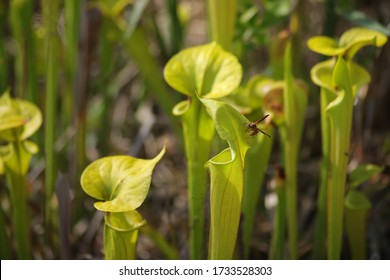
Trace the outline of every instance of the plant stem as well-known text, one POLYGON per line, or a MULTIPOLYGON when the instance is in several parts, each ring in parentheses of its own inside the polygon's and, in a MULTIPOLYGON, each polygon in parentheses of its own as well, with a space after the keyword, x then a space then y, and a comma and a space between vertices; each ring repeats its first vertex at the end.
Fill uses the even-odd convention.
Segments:
POLYGON ((317 199, 317 216, 315 226, 314 249, 314 259, 325 259, 326 252, 325 248, 326 234, 326 219, 327 193, 329 182, 329 148, 330 135, 329 126, 326 113, 326 108, 330 101, 330 95, 325 88, 321 88, 320 99, 321 126, 322 148, 322 158, 320 176, 320 186, 317 199))
POLYGON ((59 229, 51 222, 57 220, 53 217, 58 217, 57 208, 57 204, 53 202, 55 198, 56 165, 55 156, 55 149, 54 145, 55 139, 56 117, 56 98, 58 90, 58 49, 59 45, 58 42, 57 25, 59 9, 59 4, 58 0, 42 0, 45 27, 47 36, 46 41, 46 59, 47 63, 46 74, 46 95, 45 118, 45 153, 46 159, 45 182, 45 195, 46 193, 45 210, 46 236, 52 245, 58 249, 54 243, 54 239, 59 229))
POLYGON ((274 179, 275 183, 275 191, 277 195, 278 200, 278 204, 276 205, 275 216, 274 227, 272 235, 270 252, 269 259, 272 260, 279 260, 283 259, 284 245, 285 240, 286 220, 286 196, 285 183, 285 179, 282 174, 283 170, 277 170, 277 174, 276 174, 274 179))
POLYGON ((342 58, 338 58, 333 75, 336 85, 341 89, 338 94, 337 98, 328 105, 327 114, 329 120, 330 138, 330 181, 328 193, 328 212, 328 259, 340 259, 343 228, 344 195, 345 191, 349 150, 350 137, 352 122, 353 103, 352 94, 352 87, 350 83, 350 77, 349 70, 346 63, 342 58))
POLYGON ((64 117, 63 121, 65 127, 71 124, 74 110, 73 105, 73 93, 75 90, 76 72, 77 74, 78 47, 80 21, 81 5, 82 1, 78 0, 68 0, 64 2, 65 14, 65 27, 66 25, 65 33, 66 39, 65 43, 64 54, 66 58, 66 73, 67 79, 66 88, 67 94, 64 94, 63 102, 62 106, 63 106, 64 117))
POLYGON ((31 248, 29 232, 29 227, 27 205, 27 199, 26 180, 22 165, 24 165, 21 161, 26 160, 21 149, 24 149, 20 141, 13 142, 14 160, 16 169, 7 167, 5 163, 6 171, 6 175, 9 186, 12 205, 14 228, 15 226, 15 235, 18 259, 31 259, 31 248))
POLYGON ((180 22, 177 9, 178 7, 177 0, 168 0, 168 7, 170 19, 170 31, 171 53, 174 54, 178 52, 179 52, 182 46, 183 38, 183 34, 181 22, 180 22))
POLYGON ((105 224, 104 227, 104 251, 106 260, 135 260, 136 255, 136 251, 138 236, 138 230, 130 231, 117 231, 111 228, 105 224))
MULTIPOLYGON (((9 85, 8 86, 9 81, 8 74, 9 70, 8 65, 8 59, 7 54, 5 48, 5 43, 1 43, 0 46, 0 93, 3 93, 9 85)), ((6 9, 5 4, 2 0, 0 3, 0 42, 6 42, 6 9)))
POLYGON ((298 243, 297 208, 297 167, 299 147, 301 140, 304 118, 304 111, 306 108, 307 99, 304 92, 299 92, 298 88, 294 87, 294 83, 292 71, 291 42, 288 42, 285 52, 284 69, 284 85, 283 95, 285 122, 280 131, 281 133, 283 152, 283 161, 286 178, 286 211, 289 246, 289 251, 290 259, 297 259, 298 257, 297 247, 298 243))
POLYGON ((11 246, 10 239, 9 237, 6 229, 7 229, 5 218, 5 216, 2 208, 0 206, 0 244, 1 248, 0 253, 0 259, 3 260, 7 260, 11 259, 11 246))
POLYGON ((208 8, 208 15, 210 30, 210 34, 211 40, 216 42, 222 46, 226 50, 231 51, 231 45, 234 33, 235 24, 237 9, 237 0, 207 0, 208 8))
POLYGON ((204 229, 204 207, 206 192, 206 181, 207 173, 204 166, 209 157, 213 132, 208 126, 213 126, 210 118, 201 103, 197 98, 192 98, 189 110, 183 117, 183 129, 186 155, 187 159, 188 185, 190 240, 190 259, 202 259, 204 254, 203 247, 205 230, 204 229), (203 125, 207 129, 202 129, 203 125))
POLYGON ((297 146, 293 138, 288 136, 288 131, 287 127, 283 126, 280 130, 282 140, 283 150, 283 159, 285 175, 285 199, 282 194, 282 198, 280 204, 285 201, 286 204, 285 207, 281 206, 280 207, 286 210, 289 252, 290 259, 297 259, 297 246, 298 240, 297 217, 297 179, 296 175, 297 171, 297 152, 296 148, 297 146))
MULTIPOLYGON (((113 98, 117 93, 117 89, 110 80, 113 74, 113 69, 114 63, 111 55, 114 51, 115 43, 110 37, 112 30, 108 20, 103 19, 101 28, 100 53, 101 82, 101 86, 103 89, 103 108, 100 121, 101 123, 105 122, 110 119, 110 109, 112 104, 113 98)), ((110 126, 100 126, 98 129, 98 147, 102 154, 104 155, 109 153, 109 137, 105 137, 109 134, 110 126)))
POLYGON ((15 85, 16 96, 22 97, 26 97, 34 103, 37 103, 37 80, 35 68, 36 63, 35 58, 34 37, 34 33, 32 29, 33 24, 33 1, 29 0, 12 0, 10 5, 11 17, 10 16, 12 33, 16 43, 17 49, 17 53, 15 59, 16 80, 15 85))

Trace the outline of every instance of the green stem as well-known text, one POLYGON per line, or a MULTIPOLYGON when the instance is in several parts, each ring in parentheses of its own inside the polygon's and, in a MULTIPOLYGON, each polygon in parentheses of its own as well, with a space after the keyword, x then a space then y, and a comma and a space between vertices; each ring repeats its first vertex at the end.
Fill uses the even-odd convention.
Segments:
POLYGON ((211 142, 213 131, 210 134, 209 129, 202 130, 202 126, 208 126, 212 121, 208 116, 206 111, 197 98, 192 98, 189 110, 185 115, 183 121, 184 139, 187 162, 188 182, 189 210, 190 236, 190 259, 202 259, 204 255, 203 247, 205 230, 204 229, 204 218, 205 220, 204 208, 206 192, 206 182, 207 172, 204 166, 208 159, 210 154, 211 142))
POLYGON ((37 104, 37 80, 35 68, 36 63, 35 58, 34 37, 34 33, 32 29, 33 24, 33 1, 29 0, 12 0, 10 5, 11 13, 11 27, 17 48, 17 54, 15 60, 16 80, 15 85, 16 95, 20 97, 26 97, 33 102, 37 104))
POLYGON ((15 171, 13 168, 7 168, 6 164, 6 175, 10 190, 11 200, 12 203, 13 219, 15 230, 15 237, 16 241, 17 253, 19 259, 31 259, 31 248, 29 232, 29 226, 27 206, 28 201, 27 200, 26 179, 25 175, 23 171, 23 162, 24 158, 22 154, 22 144, 19 140, 13 143, 14 157, 17 167, 15 171))
POLYGON ((105 224, 104 227, 104 252, 106 260, 135 260, 136 256, 136 252, 138 237, 138 230, 130 231, 117 231, 105 224))
POLYGON ((53 217, 58 217, 57 207, 53 200, 55 196, 56 168, 55 153, 55 149, 54 145, 55 141, 56 116, 56 98, 58 90, 58 62, 57 58, 59 43, 58 45, 57 25, 59 8, 59 4, 58 0, 42 0, 45 28, 47 33, 46 44, 46 59, 47 63, 46 74, 46 95, 45 118, 45 153, 46 159, 45 182, 45 192, 46 196, 45 209, 45 218, 47 239, 51 241, 53 247, 54 243, 53 239, 56 235, 59 229, 51 222, 57 220, 53 217))
POLYGON ((65 11, 65 27, 66 25, 65 34, 66 38, 64 52, 66 59, 65 63, 66 67, 67 80, 66 87, 67 94, 64 94, 63 99, 62 105, 64 114, 64 127, 70 125, 72 121, 74 108, 73 107, 73 93, 75 90, 76 84, 75 86, 77 68, 78 52, 79 32, 81 12, 81 5, 82 1, 78 0, 67 0, 64 5, 65 11))
MULTIPOLYGON (((340 129, 337 128, 332 131, 333 137, 334 135, 333 145, 331 145, 331 157, 332 167, 329 190, 328 210, 328 259, 340 259, 343 228, 343 219, 344 197, 347 169, 347 162, 348 156, 344 153, 348 153, 349 149, 349 145, 343 145, 346 141, 346 139, 350 140, 350 130, 344 128, 340 129), (335 147, 339 145, 342 147, 335 147)), ((343 111, 343 114, 352 115, 352 106, 350 110, 343 111)))
POLYGON ((353 104, 352 91, 352 87, 349 80, 350 76, 348 68, 345 62, 342 58, 338 58, 333 75, 335 77, 337 86, 340 88, 338 96, 328 107, 327 111, 329 123, 330 135, 330 181, 328 193, 328 202, 327 206, 328 210, 328 259, 340 259, 343 228, 344 201, 349 153, 350 138, 352 123, 353 104))
POLYGON ((297 249, 298 239, 297 214, 297 158, 296 150, 294 146, 287 145, 286 150, 286 156, 289 156, 286 163, 285 167, 286 177, 286 194, 287 198, 286 200, 287 220, 289 237, 289 245, 290 259, 297 259, 298 257, 297 249))
POLYGON ((235 24, 237 9, 237 0, 207 0, 208 8, 208 15, 210 30, 211 40, 216 42, 222 46, 225 49, 229 51, 231 50, 231 46, 234 33, 235 24))
POLYGON ((294 87, 294 83, 292 71, 291 43, 289 42, 287 45, 285 52, 284 69, 284 81, 285 85, 283 95, 285 122, 281 129, 282 144, 283 150, 283 161, 286 178, 286 211, 290 259, 298 259, 298 248, 297 203, 297 165, 298 161, 299 147, 301 140, 304 118, 304 111, 306 108, 306 97, 304 92, 298 92, 299 88, 294 87))
MULTIPOLYGON (((9 85, 8 62, 9 64, 7 54, 5 48, 5 43, 0 43, 0 92, 3 93, 9 85)), ((6 42, 6 12, 6 7, 4 1, 0 1, 0 42, 6 42)))
POLYGON ((0 259, 3 260, 7 260, 11 259, 11 252, 10 239, 7 232, 7 227, 5 219, 5 216, 2 208, 0 206, 0 244, 1 248, 0 253, 0 259))
POLYGON ((286 205, 285 204, 287 223, 289 253, 290 259, 297 259, 298 228, 297 225, 297 157, 297 145, 293 139, 293 137, 288 137, 288 131, 287 127, 282 127, 280 130, 282 140, 283 152, 283 159, 285 175, 285 192, 286 198, 281 201, 285 201, 286 205))
POLYGON ((180 22, 177 9, 178 3, 177 5, 178 0, 168 0, 168 7, 170 19, 170 35, 171 49, 171 53, 174 54, 180 51, 182 46, 183 38, 183 34, 181 22, 180 22))
POLYGON ((278 201, 275 212, 275 216, 274 227, 272 235, 270 252, 269 259, 272 260, 279 260, 283 259, 284 245, 285 240, 286 220, 286 196, 285 181, 282 174, 276 174, 275 179, 275 191, 277 195, 278 201))
MULTIPOLYGON (((108 20, 103 20, 101 29, 100 52, 101 81, 101 88, 103 88, 103 108, 101 116, 100 122, 103 123, 110 119, 110 115, 112 106, 113 98, 118 91, 118 87, 115 83, 111 81, 113 74, 114 67, 115 63, 113 62, 112 55, 115 46, 115 42, 110 38, 112 31, 112 27, 108 20)), ((110 126, 100 126, 98 129, 98 146, 99 150, 103 155, 109 153, 109 137, 105 137, 110 134, 110 126)))
POLYGON ((327 195, 329 175, 329 134, 330 136, 329 126, 326 114, 326 108, 330 101, 330 95, 325 88, 322 88, 320 96, 321 110, 321 125, 322 147, 322 158, 320 174, 320 186, 317 199, 317 216, 315 226, 314 249, 314 259, 325 259, 326 252, 325 248, 326 234, 326 209, 327 195))

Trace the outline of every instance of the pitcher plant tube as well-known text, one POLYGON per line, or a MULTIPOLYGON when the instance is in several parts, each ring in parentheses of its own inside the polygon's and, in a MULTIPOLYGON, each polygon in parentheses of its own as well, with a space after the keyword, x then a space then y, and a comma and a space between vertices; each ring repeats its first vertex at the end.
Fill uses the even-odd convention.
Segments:
POLYGON ((290 259, 297 259, 298 255, 297 251, 298 235, 297 191, 298 183, 297 168, 305 114, 307 102, 307 89, 304 83, 300 81, 295 81, 292 72, 292 59, 291 44, 288 43, 285 51, 284 62, 284 79, 283 102, 284 123, 280 126, 280 130, 283 153, 283 165, 286 177, 285 181, 286 197, 286 212, 290 259))
POLYGON ((190 259, 204 259, 204 207, 206 191, 206 180, 207 174, 204 166, 210 155, 211 143, 214 133, 214 122, 207 113, 204 106, 197 97, 207 99, 217 99, 230 94, 238 87, 242 76, 242 68, 235 56, 224 50, 216 42, 194 47, 183 50, 170 59, 164 69, 164 76, 168 84, 177 91, 187 96, 188 99, 177 104, 173 109, 173 114, 181 117, 183 127, 185 150, 187 166, 189 206, 190 254, 190 259))
MULTIPOLYGON (((378 174, 382 172, 383 168, 373 164, 361 164, 351 171, 348 177, 348 190, 344 201, 345 213, 345 221, 346 233, 351 253, 351 259, 357 260, 362 259, 367 259, 367 221, 369 210, 371 209, 372 205, 367 195, 362 191, 358 189, 358 187, 378 174)), ((371 183, 367 187, 372 188, 371 183)))
POLYGON ((335 57, 315 65, 311 71, 311 80, 321 88, 320 97, 322 142, 322 157, 320 187, 317 200, 318 210, 315 233, 314 258, 319 259, 325 258, 325 233, 328 232, 328 258, 335 259, 340 258, 343 212, 343 205, 345 188, 346 168, 346 162, 341 158, 348 158, 349 150, 349 138, 351 128, 353 101, 359 89, 370 82, 371 78, 369 73, 362 67, 351 60, 361 47, 368 45, 379 47, 385 44, 387 39, 382 33, 365 28, 352 28, 341 36, 339 41, 323 36, 317 36, 308 40, 308 47, 312 50, 321 54, 335 57), (341 175, 334 181, 331 177, 338 173, 341 175), (340 104, 347 107, 337 109, 340 104), (337 135, 335 131, 340 131, 342 135, 337 135), (338 126, 344 126, 341 130, 338 126))
POLYGON ((25 100, 11 98, 7 91, 0 98, 0 173, 5 173, 10 193, 17 253, 18 259, 27 259, 32 258, 29 231, 29 212, 27 206, 29 196, 26 184, 26 176, 32 155, 38 153, 38 146, 34 143, 28 140, 39 128, 42 123, 42 116, 40 110, 33 104, 25 100))
POLYGON ((160 160, 166 151, 164 147, 161 152, 154 158, 149 160, 139 159, 128 156, 110 156, 99 159, 91 163, 83 172, 81 178, 81 185, 84 191, 90 196, 98 200, 94 205, 96 209, 104 212, 104 249, 105 259, 135 259, 136 255, 136 248, 139 229, 147 223, 136 209, 141 206, 147 195, 151 182, 151 178, 154 167, 160 160))
POLYGON ((241 206, 244 187, 244 178, 245 156, 250 146, 251 132, 247 131, 246 126, 250 122, 244 116, 231 106, 225 103, 209 99, 201 99, 211 117, 215 123, 217 132, 222 139, 228 142, 230 146, 209 160, 206 165, 210 173, 210 214, 211 218, 210 222, 209 259, 232 259, 236 245, 238 228, 241 214, 241 206))

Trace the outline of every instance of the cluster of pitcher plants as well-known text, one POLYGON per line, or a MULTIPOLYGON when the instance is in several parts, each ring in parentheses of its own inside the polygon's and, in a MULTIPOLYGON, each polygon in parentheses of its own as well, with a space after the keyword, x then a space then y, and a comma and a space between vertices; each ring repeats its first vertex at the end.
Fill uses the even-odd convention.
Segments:
MULTIPOLYGON (((181 49, 180 38, 172 38, 172 51, 176 53, 166 62, 164 69, 160 71, 147 49, 146 35, 136 24, 149 1, 134 2, 129 23, 120 17, 122 9, 132 1, 109 1, 117 4, 111 6, 104 1, 93 2, 106 19, 102 27, 103 42, 102 79, 110 76, 110 61, 105 61, 114 50, 114 41, 122 42, 136 62, 140 72, 153 90, 158 91, 157 102, 174 123, 181 123, 173 130, 182 138, 187 171, 189 259, 224 259, 249 258, 258 206, 275 142, 280 150, 277 166, 272 167, 273 173, 270 184, 277 200, 274 211, 268 254, 269 259, 300 259, 298 247, 300 236, 298 225, 298 169, 307 104, 312 86, 294 75, 294 45, 295 27, 291 23, 289 30, 280 33, 276 48, 282 52, 278 61, 272 60, 272 73, 254 75, 243 81, 244 69, 233 46, 237 2, 233 1, 209 1, 208 3, 210 26, 210 43, 181 49), (169 86, 184 97, 168 91, 161 79, 162 75, 169 86)), ((382 171, 382 167, 371 164, 358 165, 352 172, 348 170, 354 102, 361 89, 370 83, 371 75, 366 69, 353 60, 356 53, 364 46, 382 47, 387 41, 386 34, 364 27, 354 27, 344 32, 338 40, 323 36, 314 36, 307 41, 307 47, 314 52, 330 58, 313 65, 310 74, 311 80, 319 89, 322 154, 312 259, 340 259, 344 232, 347 238, 352 259, 367 259, 366 230, 367 213, 371 205, 369 198, 357 187, 382 171)), ((27 80, 22 70, 15 77, 20 83, 16 92, 25 99, 11 97, 8 89, 0 96, 0 173, 5 175, 11 211, 0 211, 1 259, 33 257, 29 234, 28 181, 26 177, 33 154, 37 154, 41 143, 45 153, 45 227, 48 232, 47 242, 53 246, 62 246, 49 234, 61 229, 56 220, 61 198, 56 191, 55 127, 59 70, 55 60, 60 42, 59 37, 53 36, 59 11, 58 1, 42 1, 45 27, 44 32, 45 55, 48 62, 44 71, 46 78, 45 135, 44 139, 34 135, 43 123, 42 113, 34 103, 39 99, 34 86, 34 75, 28 75, 27 80), (12 230, 7 230, 7 220, 12 226, 12 230), (6 217, 7 213, 12 213, 12 219, 6 217)), ((90 163, 78 177, 83 191, 96 200, 93 207, 104 213, 104 258, 109 259, 136 259, 138 234, 148 223, 137 210, 147 198, 154 168, 165 155, 168 144, 152 159, 141 159, 126 155, 109 156, 103 139, 101 145, 104 156, 90 163)), ((80 11, 76 1, 66 1, 65 11, 67 26, 65 40, 67 44, 66 91, 78 90, 76 65, 77 57, 77 26, 74 20, 80 11)), ((63 122, 76 121, 76 153, 86 153, 82 144, 86 137, 85 116, 77 113, 74 120, 71 112, 86 106, 82 96, 73 106, 64 94, 61 106, 69 118, 63 122)), ((168 258, 178 258, 174 248, 155 233, 155 239, 168 258)), ((29 7, 12 0, 13 21, 29 7)), ((104 102, 110 104, 117 89, 107 84, 104 102)), ((17 32, 18 24, 14 23, 15 33, 21 35, 17 41, 23 53, 23 35, 17 32)), ((85 199, 85 195, 75 191, 75 199, 85 199)), ((73 164, 85 167, 86 158, 73 164)), ((31 62, 14 62, 21 67, 31 62)), ((108 112, 104 111, 101 118, 107 117, 108 112)), ((178 37, 182 30, 176 30, 178 37)))

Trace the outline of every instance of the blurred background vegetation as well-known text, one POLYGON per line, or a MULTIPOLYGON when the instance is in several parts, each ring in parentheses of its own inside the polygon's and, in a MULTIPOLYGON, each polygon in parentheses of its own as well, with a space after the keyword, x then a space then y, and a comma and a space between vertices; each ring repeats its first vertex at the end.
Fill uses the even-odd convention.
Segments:
MULTIPOLYGON (((161 71, 169 58, 183 48, 210 42, 207 2, 202 0, 94 0, 0 0, 0 94, 10 89, 13 96, 31 101, 41 109, 44 116, 44 125, 32 139, 41 147, 39 153, 33 157, 27 178, 33 259, 102 259, 102 214, 94 209, 92 200, 81 191, 79 180, 82 171, 88 163, 100 157, 116 154, 126 154, 142 158, 153 158, 166 142, 167 152, 156 168, 148 198, 139 210, 150 225, 141 231, 137 255, 141 259, 188 258, 188 237, 186 173, 180 121, 171 114, 172 107, 182 98, 165 84, 161 71)), ((390 2, 386 0, 336 0, 257 1, 242 0, 237 2, 237 15, 231 51, 238 57, 243 66, 245 83, 252 75, 261 73, 278 78, 283 56, 283 40, 286 28, 296 32, 293 43, 295 76, 306 81, 310 88, 299 170, 299 257, 303 259, 311 257, 321 154, 319 102, 319 89, 310 82, 309 69, 322 58, 307 49, 306 42, 309 37, 320 34, 336 37, 352 26, 366 26, 390 34, 390 2)), ((381 174, 362 188, 373 204, 368 220, 368 257, 372 259, 390 259, 390 118, 388 106, 390 102, 390 44, 380 49, 368 47, 358 53, 357 61, 372 73, 372 82, 356 101, 351 145, 350 168, 360 163, 372 163, 386 167, 381 174)), ((268 258, 275 193, 270 190, 269 182, 279 158, 278 144, 276 140, 256 221, 251 248, 250 258, 268 258)), ((7 185, 4 177, 0 177, 0 195, 1 217, 5 219, 5 238, 12 238, 13 234, 7 185)), ((350 258, 348 247, 343 249, 342 258, 350 258)), ((11 258, 17 257, 11 249, 11 258)))

